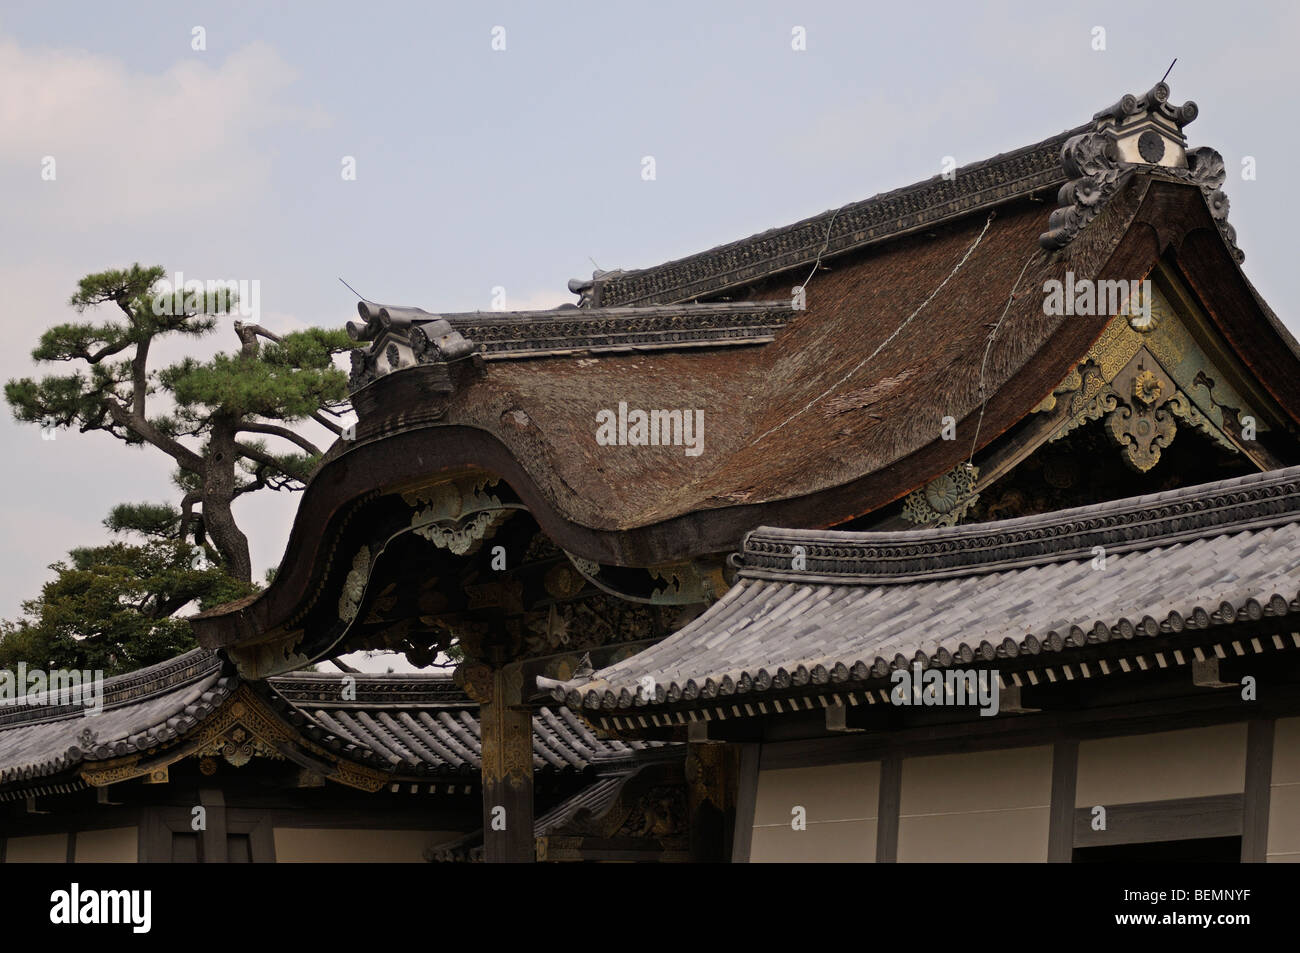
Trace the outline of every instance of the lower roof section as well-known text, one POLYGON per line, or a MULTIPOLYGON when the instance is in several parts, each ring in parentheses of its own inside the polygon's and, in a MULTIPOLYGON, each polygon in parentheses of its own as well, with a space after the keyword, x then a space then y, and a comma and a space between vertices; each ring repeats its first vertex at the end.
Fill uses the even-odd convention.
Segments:
POLYGON ((737 584, 705 614, 663 642, 579 681, 564 683, 552 691, 572 708, 594 712, 650 714, 673 707, 739 710, 748 702, 829 686, 863 686, 918 663, 925 668, 987 663, 1024 656, 1056 655, 1059 664, 1084 647, 1139 638, 1189 638, 1197 631, 1300 613, 1300 466, 1162 493, 996 523, 897 533, 861 533, 760 529, 746 536, 737 584))
MULTIPOLYGON (((189 754, 222 753, 238 765, 246 761, 228 747, 233 731, 244 730, 235 740, 251 752, 272 751, 320 770, 340 763, 358 765, 376 786, 385 778, 412 780, 452 776, 476 780, 481 766, 481 734, 477 706, 443 674, 369 675, 303 673, 247 684, 215 653, 199 649, 138 671, 104 680, 97 691, 27 696, 16 703, 0 706, 0 800, 32 794, 51 793, 137 776, 189 754)), ((580 773, 595 764, 620 761, 658 743, 602 738, 570 710, 541 708, 534 714, 533 745, 535 771, 580 773)), ((357 781, 359 776, 346 770, 326 775, 357 781)))

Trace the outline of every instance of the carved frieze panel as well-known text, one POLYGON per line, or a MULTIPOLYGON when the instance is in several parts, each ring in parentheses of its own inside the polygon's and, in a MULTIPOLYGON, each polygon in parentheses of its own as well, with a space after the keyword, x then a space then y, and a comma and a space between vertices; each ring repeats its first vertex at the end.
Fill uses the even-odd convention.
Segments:
POLYGON ((476 480, 454 481, 403 494, 403 499, 412 506, 422 506, 412 515, 411 526, 415 534, 456 555, 465 555, 474 552, 514 511, 486 489, 493 482, 481 477, 476 480))
POLYGON ((205 742, 196 752, 200 757, 211 758, 221 757, 233 767, 241 767, 251 761, 253 757, 259 757, 283 760, 284 756, 272 746, 262 739, 252 734, 241 725, 237 725, 224 733, 205 742))

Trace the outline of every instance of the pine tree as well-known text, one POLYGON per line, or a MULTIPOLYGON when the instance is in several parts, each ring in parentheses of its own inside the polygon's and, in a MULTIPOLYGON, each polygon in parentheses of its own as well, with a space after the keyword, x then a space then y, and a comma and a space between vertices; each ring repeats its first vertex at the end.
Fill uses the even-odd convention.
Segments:
POLYGON ((109 676, 166 660, 196 645, 189 621, 177 615, 185 607, 203 609, 256 592, 258 586, 231 578, 213 547, 189 543, 179 537, 182 513, 174 506, 146 504, 116 506, 104 522, 116 538, 107 544, 73 549, 66 560, 50 565, 56 577, 45 584, 39 597, 23 603, 24 619, 0 623, 0 668, 14 668, 19 661, 45 669, 103 670, 109 676))
MULTIPOLYGON (((161 295, 156 292, 166 272, 160 267, 142 268, 139 264, 87 276, 69 302, 79 315, 106 305, 116 309, 109 321, 63 323, 46 330, 31 355, 35 361, 74 364, 72 373, 10 380, 4 392, 16 419, 55 428, 105 431, 130 446, 150 446, 169 456, 177 466, 174 479, 182 493, 173 544, 214 545, 223 571, 236 581, 251 586, 252 570, 247 538, 234 519, 231 505, 242 495, 262 489, 302 490, 323 451, 289 426, 310 419, 337 435, 343 431, 337 421, 346 408, 347 375, 333 364, 333 356, 353 346, 343 330, 311 329, 279 336, 258 325, 230 320, 240 344, 237 353, 220 353, 208 360, 189 358, 161 369, 150 366, 153 343, 171 335, 196 338, 214 331, 238 302, 234 294, 161 295)), ((67 571, 79 571, 76 556, 67 571)))

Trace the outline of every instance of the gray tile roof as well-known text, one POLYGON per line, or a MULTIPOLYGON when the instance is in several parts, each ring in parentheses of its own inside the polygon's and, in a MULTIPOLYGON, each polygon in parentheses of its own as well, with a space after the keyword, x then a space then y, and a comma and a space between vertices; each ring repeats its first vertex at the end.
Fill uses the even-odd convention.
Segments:
POLYGON ((857 533, 760 528, 745 538, 737 584, 705 614, 666 640, 628 659, 552 690, 572 708, 614 712, 670 705, 736 704, 754 696, 820 685, 848 685, 882 679, 917 660, 927 667, 1063 652, 1114 639, 1163 636, 1300 612, 1300 466, 1196 487, 996 523, 894 533, 857 533), (795 570, 797 547, 802 547, 803 568, 795 570), (1094 558, 1104 551, 1104 569, 1094 558))
POLYGON ((43 695, 28 696, 19 703, 0 706, 0 784, 31 781, 60 773, 84 760, 97 760, 123 756, 175 740, 220 706, 236 685, 233 676, 224 672, 218 658, 204 650, 195 650, 167 661, 103 681, 103 709, 99 715, 88 715, 85 704, 51 704, 60 700, 43 695))
MULTIPOLYGON (((476 705, 464 696, 448 697, 450 678, 426 677, 429 696, 424 702, 409 698, 399 705, 383 702, 383 681, 358 676, 356 702, 337 701, 340 676, 325 675, 320 681, 335 686, 335 699, 327 702, 300 700, 279 705, 290 721, 313 741, 374 767, 404 774, 477 774, 481 765, 481 734, 476 705)), ((538 771, 581 772, 596 760, 625 757, 658 743, 602 739, 574 713, 566 709, 541 708, 533 715, 533 768, 538 771)), ((416 680, 409 676, 388 677, 390 686, 394 678, 401 678, 408 686, 416 680)), ((280 678, 268 680, 278 691, 280 678)))
MULTIPOLYGON (((30 696, 20 704, 0 705, 0 789, 0 799, 31 793, 50 793, 84 786, 74 771, 81 762, 108 759, 173 744, 218 710, 241 682, 215 653, 199 649, 138 671, 104 680, 104 710, 97 716, 85 716, 85 706, 42 696, 30 696)), ((347 701, 342 696, 343 674, 301 673, 254 684, 255 690, 311 740, 350 759, 396 774, 477 776, 482 745, 476 705, 443 674, 357 675, 347 701)), ((543 708, 534 715, 534 767, 539 771, 581 772, 595 761, 623 758, 658 743, 601 739, 574 712, 543 708)))

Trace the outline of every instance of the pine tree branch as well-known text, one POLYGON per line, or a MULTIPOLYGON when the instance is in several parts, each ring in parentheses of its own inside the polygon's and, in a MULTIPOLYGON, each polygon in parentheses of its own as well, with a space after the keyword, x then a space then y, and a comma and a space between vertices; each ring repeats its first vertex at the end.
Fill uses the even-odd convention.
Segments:
POLYGON ((283 463, 271 454, 252 446, 236 441, 235 448, 240 455, 264 466, 276 473, 281 474, 291 480, 302 482, 302 477, 285 469, 283 463))
POLYGON ((138 417, 122 404, 115 400, 106 400, 106 410, 115 423, 133 433, 170 456, 182 467, 195 473, 202 474, 206 462, 203 457, 162 432, 146 419, 138 417))
POLYGON ((236 432, 252 432, 281 437, 294 443, 310 454, 319 456, 323 452, 306 438, 287 428, 274 425, 252 422, 244 422, 236 426, 236 432))
POLYGON ((320 411, 312 414, 311 418, 322 426, 331 431, 337 436, 343 434, 343 428, 331 421, 326 420, 322 415, 320 411))

